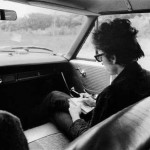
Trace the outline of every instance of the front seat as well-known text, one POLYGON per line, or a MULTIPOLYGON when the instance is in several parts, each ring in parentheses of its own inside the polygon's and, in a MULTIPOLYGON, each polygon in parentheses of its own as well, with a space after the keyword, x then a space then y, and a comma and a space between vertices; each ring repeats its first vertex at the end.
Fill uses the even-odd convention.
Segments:
POLYGON ((86 132, 70 144, 66 149, 67 150, 146 150, 150 149, 150 97, 148 97, 131 106, 128 107, 119 112, 93 127, 86 132))

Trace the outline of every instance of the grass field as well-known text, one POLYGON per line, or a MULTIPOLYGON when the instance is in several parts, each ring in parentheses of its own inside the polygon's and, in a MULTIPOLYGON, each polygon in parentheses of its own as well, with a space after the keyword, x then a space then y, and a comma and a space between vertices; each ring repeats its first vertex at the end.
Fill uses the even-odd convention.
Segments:
MULTIPOLYGON (((25 33, 19 34, 21 33, 7 32, 2 32, 1 30, 0 35, 0 47, 11 46, 36 46, 48 48, 52 50, 57 53, 59 53, 66 54, 70 49, 70 47, 75 39, 75 36, 77 35, 68 35, 54 36, 42 35, 29 33, 25 33)), ((148 38, 139 38, 138 40, 141 46, 145 53, 146 57, 139 60, 139 63, 145 68, 149 70, 150 70, 150 38, 146 37, 148 38)), ((89 58, 94 59, 94 54, 95 54, 93 45, 92 44, 90 40, 88 40, 81 50, 82 50, 79 54, 79 56, 85 58, 89 58)))
POLYGON ((57 53, 67 53, 69 51, 71 44, 72 44, 75 37, 74 35, 55 36, 42 35, 25 33, 22 34, 10 32, 0 32, 0 47, 9 46, 36 46, 48 48, 52 50, 57 53))

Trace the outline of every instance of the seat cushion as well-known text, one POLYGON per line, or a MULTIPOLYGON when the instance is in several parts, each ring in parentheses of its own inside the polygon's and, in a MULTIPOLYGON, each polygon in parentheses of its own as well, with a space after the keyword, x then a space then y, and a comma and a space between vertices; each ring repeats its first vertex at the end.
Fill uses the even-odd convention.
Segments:
POLYGON ((61 133, 59 129, 52 123, 48 123, 43 125, 27 130, 24 132, 28 141, 30 150, 43 150, 47 149, 56 150, 60 150, 65 149, 65 148, 69 143, 69 141, 63 133, 61 133))

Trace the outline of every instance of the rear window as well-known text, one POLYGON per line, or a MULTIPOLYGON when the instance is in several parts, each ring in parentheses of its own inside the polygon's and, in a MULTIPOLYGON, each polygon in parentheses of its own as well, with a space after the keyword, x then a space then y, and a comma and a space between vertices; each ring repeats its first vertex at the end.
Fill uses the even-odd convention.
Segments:
MULTIPOLYGON (((129 19, 134 27, 139 30, 138 34, 137 35, 137 39, 141 47, 145 54, 145 57, 140 59, 139 62, 143 67, 149 70, 150 70, 150 13, 139 13, 137 14, 128 14, 114 15, 100 16, 98 19, 99 24, 101 24, 101 22, 103 22, 108 19, 121 18, 125 18, 129 19)), ((80 51, 77 57, 80 58, 87 58, 93 60, 94 60, 94 58, 95 52, 94 47, 92 43, 92 31, 80 51)))

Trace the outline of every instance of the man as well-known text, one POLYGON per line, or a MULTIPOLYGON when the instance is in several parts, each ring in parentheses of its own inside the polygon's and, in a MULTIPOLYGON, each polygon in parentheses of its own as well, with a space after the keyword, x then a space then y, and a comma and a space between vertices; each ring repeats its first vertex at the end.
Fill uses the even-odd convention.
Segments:
POLYGON ((69 102, 70 96, 64 93, 57 91, 50 93, 44 101, 45 105, 45 110, 47 109, 55 122, 67 135, 73 139, 77 137, 90 128, 113 114, 130 105, 150 95, 150 72, 143 69, 141 67, 137 62, 138 59, 145 55, 144 54, 141 48, 136 39, 137 31, 136 29, 132 27, 130 21, 126 19, 115 19, 115 20, 107 22, 102 23, 97 30, 94 31, 93 36, 93 43, 95 47, 96 51, 95 57, 97 61, 102 62, 108 72, 112 75, 117 75, 113 82, 98 95, 96 101, 89 95, 85 94, 81 94, 80 99, 87 102, 92 104, 96 108, 92 111, 92 115, 85 120, 85 116, 81 117, 81 108, 73 105, 69 102))

